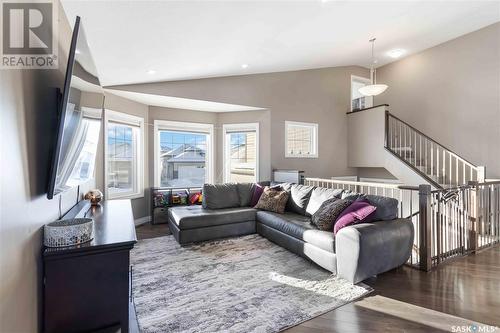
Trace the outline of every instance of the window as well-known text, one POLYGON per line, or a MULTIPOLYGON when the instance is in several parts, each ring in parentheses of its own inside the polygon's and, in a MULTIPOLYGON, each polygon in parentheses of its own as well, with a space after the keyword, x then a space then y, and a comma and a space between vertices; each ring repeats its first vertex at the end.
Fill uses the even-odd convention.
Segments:
POLYGON ((202 187, 204 183, 211 183, 213 180, 213 155, 212 151, 213 143, 213 124, 207 124, 176 122, 156 120, 154 125, 155 129, 155 185, 162 187, 202 187))
POLYGON ((318 158, 318 125, 319 124, 287 121, 285 123, 285 136, 286 152, 285 157, 304 158, 318 158))
POLYGON ((105 180, 107 197, 111 199, 116 198, 135 198, 143 196, 143 151, 144 122, 142 118, 109 110, 106 110, 105 153, 105 180))
POLYGON ((357 76, 351 75, 351 111, 358 110, 371 107, 373 106, 373 96, 365 96, 359 93, 359 89, 367 85, 370 85, 371 83, 370 79, 357 76))
POLYGON ((247 123, 243 124, 223 124, 224 148, 224 182, 255 182, 259 180, 258 170, 259 123, 247 123))

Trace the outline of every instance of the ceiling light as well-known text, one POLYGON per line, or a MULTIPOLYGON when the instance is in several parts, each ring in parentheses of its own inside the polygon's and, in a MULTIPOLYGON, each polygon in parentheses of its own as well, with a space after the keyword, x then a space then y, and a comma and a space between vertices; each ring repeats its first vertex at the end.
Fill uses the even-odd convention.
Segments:
POLYGON ((151 75, 156 73, 156 71, 154 70, 148 70, 147 73, 151 75))
POLYGON ((358 89, 359 93, 360 93, 365 96, 375 96, 380 94, 384 92, 388 87, 387 85, 383 84, 377 84, 376 81, 376 70, 373 65, 377 62, 374 58, 374 43, 376 39, 377 38, 373 38, 368 42, 372 43, 371 62, 370 70, 370 74, 371 84, 358 89))
POLYGON ((245 69, 248 68, 249 65, 247 64, 243 64, 242 63, 241 68, 245 69))
POLYGON ((392 58, 398 58, 404 54, 405 52, 405 50, 401 49, 393 49, 395 50, 388 51, 387 54, 389 56, 392 58))

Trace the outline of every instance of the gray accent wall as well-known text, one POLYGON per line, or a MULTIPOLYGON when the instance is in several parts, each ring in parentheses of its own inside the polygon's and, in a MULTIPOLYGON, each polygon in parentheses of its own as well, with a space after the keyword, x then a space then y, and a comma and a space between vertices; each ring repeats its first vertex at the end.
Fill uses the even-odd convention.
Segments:
POLYGON ((71 30, 63 10, 59 7, 59 69, 43 70, 0 70, 0 131, 2 135, 1 148, 0 225, 0 332, 38 332, 40 325, 41 303, 41 264, 42 226, 46 223, 53 221, 59 217, 59 200, 61 200, 62 213, 67 212, 81 198, 81 194, 95 186, 93 181, 81 186, 79 197, 76 189, 65 192, 51 200, 46 199, 50 150, 54 132, 56 110, 55 105, 55 88, 62 88, 71 36, 71 30))
POLYGON ((377 69, 378 82, 390 85, 386 92, 376 97, 376 104, 387 103, 391 112, 474 164, 486 166, 487 178, 500 178, 500 22, 481 29, 377 69))
POLYGON ((132 85, 113 87, 117 89, 170 96, 260 107, 270 111, 270 138, 269 142, 270 148, 269 156, 271 169, 295 169, 304 170, 307 176, 326 177, 342 175, 356 174, 356 169, 347 167, 347 122, 345 113, 350 110, 350 83, 351 75, 368 76, 368 70, 361 67, 351 66, 295 71, 180 81, 132 85), (319 158, 285 158, 285 120, 319 123, 319 158))

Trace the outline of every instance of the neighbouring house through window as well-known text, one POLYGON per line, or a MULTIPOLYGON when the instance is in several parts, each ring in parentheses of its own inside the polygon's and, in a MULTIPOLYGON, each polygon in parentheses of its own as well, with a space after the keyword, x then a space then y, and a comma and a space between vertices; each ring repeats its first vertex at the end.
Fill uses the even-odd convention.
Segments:
POLYGON ((156 186, 165 187, 201 187, 204 183, 208 183, 212 182, 212 151, 213 125, 209 124, 188 123, 164 121, 157 120, 155 123, 155 182, 156 186))
POLYGON ((300 158, 318 158, 318 124, 310 123, 287 121, 285 123, 285 157, 300 158))
POLYGON ((105 178, 107 197, 111 199, 115 198, 132 197, 139 197, 143 196, 142 182, 143 176, 142 158, 143 132, 143 118, 108 110, 106 110, 106 132, 105 159, 106 169, 105 178))
POLYGON ((223 124, 224 148, 224 182, 254 182, 258 181, 258 167, 259 123, 245 123, 241 124, 223 124))

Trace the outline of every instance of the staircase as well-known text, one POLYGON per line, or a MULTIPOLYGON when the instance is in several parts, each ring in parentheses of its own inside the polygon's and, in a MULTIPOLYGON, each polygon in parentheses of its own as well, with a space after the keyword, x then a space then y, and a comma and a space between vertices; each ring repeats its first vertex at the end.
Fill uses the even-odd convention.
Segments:
POLYGON ((385 111, 385 141, 384 145, 385 149, 404 163, 425 179, 433 186, 438 189, 443 189, 455 187, 468 184, 470 181, 481 182, 485 181, 485 168, 480 166, 476 166, 458 155, 454 152, 423 133, 409 124, 395 116, 388 111, 385 111))

